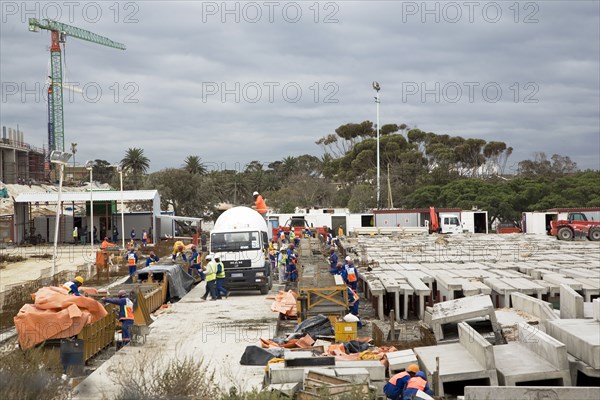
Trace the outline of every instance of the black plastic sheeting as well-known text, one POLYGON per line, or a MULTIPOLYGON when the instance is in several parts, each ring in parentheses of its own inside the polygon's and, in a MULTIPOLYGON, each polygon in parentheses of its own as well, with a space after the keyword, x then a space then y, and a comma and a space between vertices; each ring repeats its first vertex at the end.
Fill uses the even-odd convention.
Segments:
MULTIPOLYGON (((194 282, 194 278, 188 274, 178 265, 173 264, 169 265, 161 265, 159 264, 146 267, 137 271, 138 276, 142 275, 142 279, 144 274, 153 273, 162 273, 167 275, 169 286, 169 299, 180 299, 191 290, 194 282)), ((132 283, 132 279, 131 276, 125 283, 132 283)))
POLYGON ((325 316, 320 314, 313 317, 308 318, 302 322, 296 327, 294 333, 290 336, 294 338, 302 337, 308 334, 315 340, 318 336, 334 336, 334 330, 330 320, 325 316))
POLYGON ((241 358, 240 363, 241 365, 245 365, 266 366, 268 363, 268 361, 274 358, 283 358, 284 348, 274 349, 264 349, 260 347, 256 346, 247 346, 241 358))
POLYGON ((348 342, 344 342, 344 348, 346 353, 348 354, 355 353, 359 353, 368 350, 370 344, 354 340, 348 342))

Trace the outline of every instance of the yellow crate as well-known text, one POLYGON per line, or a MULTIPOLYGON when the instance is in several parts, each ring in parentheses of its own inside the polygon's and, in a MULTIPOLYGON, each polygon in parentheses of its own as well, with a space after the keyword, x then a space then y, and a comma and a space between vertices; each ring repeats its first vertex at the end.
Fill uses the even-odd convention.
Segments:
POLYGON ((357 339, 357 322, 345 322, 335 322, 335 340, 339 342, 341 341, 344 342, 357 339))

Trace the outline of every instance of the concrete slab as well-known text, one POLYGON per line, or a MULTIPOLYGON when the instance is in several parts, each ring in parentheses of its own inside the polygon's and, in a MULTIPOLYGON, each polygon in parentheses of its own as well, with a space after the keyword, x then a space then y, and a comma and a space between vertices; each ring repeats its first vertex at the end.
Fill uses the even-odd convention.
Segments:
POLYGON ((335 368, 363 368, 367 370, 372 381, 385 380, 385 367, 377 360, 363 360, 361 361, 336 361, 335 368))
POLYGON ((301 367, 287 367, 282 363, 274 363, 269 366, 269 380, 271 384, 298 383, 302 383, 304 380, 305 369, 301 367))
POLYGON ((565 400, 597 400, 600 396, 600 388, 572 387, 538 387, 530 386, 512 387, 492 386, 488 387, 470 386, 466 386, 464 400, 537 400, 542 399, 565 400))
POLYGON ((400 371, 404 370, 411 364, 418 364, 417 358, 412 349, 408 349, 395 352, 385 353, 388 361, 388 371, 390 376, 400 371))
POLYGON ((362 383, 370 383, 370 375, 368 370, 364 368, 334 368, 337 377, 348 380, 353 383, 361 384, 362 383))
POLYGON ((119 365, 129 365, 134 363, 141 357, 157 357, 159 361, 169 362, 174 359, 190 356, 197 360, 206 359, 209 367, 215 371, 216 383, 225 388, 231 387, 232 380, 238 381, 243 389, 260 388, 264 377, 264 366, 240 366, 239 361, 247 345, 256 345, 261 337, 275 337, 277 314, 270 311, 271 300, 254 292, 232 292, 228 299, 219 301, 203 301, 199 298, 205 293, 205 283, 200 283, 180 301, 172 305, 171 312, 160 317, 152 324, 152 330, 144 346, 127 346, 119 351, 83 381, 75 390, 74 399, 84 399, 113 398, 119 389, 110 378, 109 371, 113 370, 119 365))
POLYGON ((571 287, 561 283, 560 288, 560 317, 563 319, 571 319, 584 318, 584 298, 571 287))
POLYGON ((546 330, 548 334, 566 345, 568 353, 582 360, 588 364, 593 368, 600 369, 600 321, 581 319, 557 319, 546 322, 546 330))

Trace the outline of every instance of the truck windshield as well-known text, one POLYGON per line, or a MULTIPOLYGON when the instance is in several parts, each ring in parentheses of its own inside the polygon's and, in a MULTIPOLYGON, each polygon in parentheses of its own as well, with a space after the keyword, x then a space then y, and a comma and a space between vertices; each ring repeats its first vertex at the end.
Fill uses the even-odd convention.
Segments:
POLYGON ((444 220, 444 225, 453 225, 458 226, 460 225, 459 221, 457 217, 445 217, 444 220))
POLYGON ((230 232, 226 233, 213 233, 211 236, 211 251, 214 252, 230 251, 251 250, 257 250, 261 249, 260 245, 259 234, 258 232, 230 232))

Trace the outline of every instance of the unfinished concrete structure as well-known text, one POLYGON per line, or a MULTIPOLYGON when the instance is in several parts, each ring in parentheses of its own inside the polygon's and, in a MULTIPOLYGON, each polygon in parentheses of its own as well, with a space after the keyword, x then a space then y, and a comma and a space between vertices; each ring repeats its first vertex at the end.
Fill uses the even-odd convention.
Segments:
POLYGON ((535 387, 531 386, 515 387, 503 387, 499 386, 481 387, 470 386, 465 388, 465 395, 464 400, 538 400, 542 399, 565 400, 597 400, 600 396, 600 388, 584 387, 535 387))
POLYGON ((499 383, 503 386, 522 386, 526 385, 541 386, 571 386, 571 381, 566 346, 560 342, 541 331, 535 326, 518 323, 518 341, 502 345, 497 345, 493 347, 499 383))
POLYGON ((415 348, 414 351, 418 358, 421 370, 426 373, 429 382, 433 382, 433 374, 437 369, 436 358, 439 358, 439 391, 435 394, 439 396, 450 395, 463 395, 465 386, 471 385, 494 386, 498 384, 493 347, 490 343, 466 323, 462 322, 458 324, 459 342, 441 345, 415 348))
POLYGON ((488 327, 487 332, 493 333, 496 344, 502 341, 493 305, 489 296, 485 295, 477 295, 444 302, 436 304, 432 307, 428 307, 425 313, 424 321, 430 328, 433 332, 437 341, 454 340, 451 334, 449 338, 445 336, 453 331, 456 325, 463 321, 478 319, 483 322, 488 321, 488 327))
POLYGON ((23 132, 17 129, 9 128, 2 126, 2 137, 0 141, 0 181, 9 184, 13 184, 22 179, 24 184, 30 179, 38 182, 45 180, 45 161, 46 153, 44 149, 38 148, 29 144, 24 142, 24 137, 23 132))
POLYGON ((583 382, 600 385, 600 300, 596 298, 593 302, 593 319, 560 319, 548 320, 545 325, 547 333, 559 341, 565 344, 569 355, 569 360, 573 384, 579 384, 583 382))

